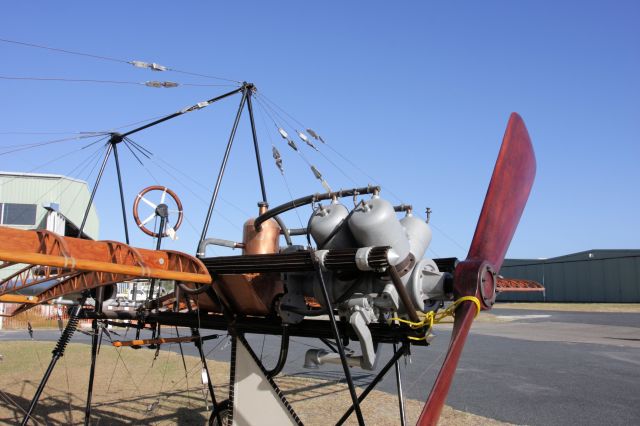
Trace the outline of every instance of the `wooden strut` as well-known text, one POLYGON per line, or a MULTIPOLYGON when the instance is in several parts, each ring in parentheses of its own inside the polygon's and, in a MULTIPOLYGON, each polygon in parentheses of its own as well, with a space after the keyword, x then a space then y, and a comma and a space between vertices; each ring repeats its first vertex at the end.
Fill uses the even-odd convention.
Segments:
POLYGON ((10 294, 5 295, 0 295, 0 303, 7 303, 28 304, 40 304, 39 298, 35 296, 16 295, 10 294))
MULTIPOLYGON (((126 244, 114 241, 95 241, 59 236, 48 231, 24 231, 0 226, 0 258, 3 267, 13 264, 30 264, 0 283, 0 295, 34 285, 34 281, 39 282, 56 279, 60 281, 37 297, 41 303, 64 295, 141 277, 172 280, 188 283, 211 284, 212 280, 205 266, 199 259, 181 252, 162 250, 150 250, 132 247, 126 244), (36 266, 43 267, 42 272, 35 273, 32 268, 36 266), (46 280, 41 275, 47 276, 46 280)), ((29 309, 30 305, 23 305, 18 311, 29 309)))
POLYGON ((201 338, 198 336, 185 336, 183 337, 164 338, 148 339, 142 339, 126 341, 113 341, 112 344, 115 347, 123 347, 138 346, 155 345, 169 343, 189 342, 190 341, 198 340, 201 338))

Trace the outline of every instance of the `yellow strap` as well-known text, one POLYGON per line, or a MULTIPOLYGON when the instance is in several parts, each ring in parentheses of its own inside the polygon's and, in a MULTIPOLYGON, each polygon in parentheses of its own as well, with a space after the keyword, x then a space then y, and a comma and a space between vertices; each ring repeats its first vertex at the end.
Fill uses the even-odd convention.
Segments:
POLYGON ((439 323, 448 316, 454 317, 457 306, 464 301, 470 301, 474 303, 476 307, 476 316, 481 312, 481 305, 479 299, 474 296, 463 296, 455 301, 448 307, 444 311, 437 313, 433 311, 430 311, 426 313, 420 313, 425 316, 420 322, 413 322, 408 320, 396 317, 390 319, 390 320, 409 325, 411 328, 415 329, 422 328, 428 325, 425 335, 421 337, 409 337, 410 340, 426 340, 429 331, 434 325, 439 323))

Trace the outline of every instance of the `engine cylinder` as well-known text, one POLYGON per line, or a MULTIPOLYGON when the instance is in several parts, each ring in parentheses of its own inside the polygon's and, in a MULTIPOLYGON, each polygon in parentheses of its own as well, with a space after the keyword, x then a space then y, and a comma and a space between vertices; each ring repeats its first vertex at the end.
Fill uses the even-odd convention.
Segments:
POLYGON ((400 220, 400 222, 405 229, 409 239, 410 247, 410 251, 418 262, 423 257, 432 239, 432 232, 430 227, 426 222, 410 213, 408 213, 405 217, 400 220))
POLYGON ((348 248, 356 247, 355 241, 351 232, 346 224, 341 225, 348 216, 348 209, 343 205, 334 200, 327 206, 322 206, 315 210, 311 217, 309 225, 311 234, 319 249, 348 248), (340 225, 340 230, 336 230, 340 225))
POLYGON ((355 239, 361 247, 372 246, 390 246, 394 252, 398 255, 396 264, 405 260, 410 252, 410 245, 405 230, 396 216, 393 206, 388 202, 378 196, 374 196, 362 205, 356 208, 349 220, 349 227, 355 239))

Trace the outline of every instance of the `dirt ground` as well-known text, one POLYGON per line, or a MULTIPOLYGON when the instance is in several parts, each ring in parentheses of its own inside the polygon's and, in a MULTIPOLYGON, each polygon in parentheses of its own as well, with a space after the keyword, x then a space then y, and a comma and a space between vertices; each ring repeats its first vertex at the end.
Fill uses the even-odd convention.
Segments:
MULTIPOLYGON (((187 376, 180 355, 169 351, 162 351, 154 362, 154 351, 147 349, 134 350, 129 348, 117 349, 104 344, 98 358, 93 400, 92 425, 123 425, 127 424, 180 425, 205 424, 208 417, 203 398, 203 387, 200 380, 201 368, 198 357, 185 356, 187 376)), ((18 424, 48 364, 54 344, 50 342, 1 342, 0 351, 0 424, 18 424)), ((83 423, 90 356, 90 346, 81 344, 70 344, 54 371, 35 412, 35 424, 67 425, 83 423)), ((331 382, 299 376, 279 375, 276 381, 304 423, 310 425, 323 425, 334 424, 350 404, 348 390, 343 383, 331 382)), ((362 406, 367 425, 388 425, 399 424, 396 396, 373 390, 362 406)), ((440 425, 499 425, 503 423, 445 407, 440 425)), ((221 400, 228 390, 228 363, 207 361, 218 396, 221 400)), ((421 410, 422 401, 406 400, 408 424, 414 424, 421 410)), ((357 424, 353 417, 347 424, 357 424)))
POLYGON ((640 304, 634 303, 625 304, 621 303, 551 303, 503 302, 499 302, 494 306, 498 308, 515 309, 538 310, 544 310, 576 312, 603 312, 636 313, 640 313, 640 304))

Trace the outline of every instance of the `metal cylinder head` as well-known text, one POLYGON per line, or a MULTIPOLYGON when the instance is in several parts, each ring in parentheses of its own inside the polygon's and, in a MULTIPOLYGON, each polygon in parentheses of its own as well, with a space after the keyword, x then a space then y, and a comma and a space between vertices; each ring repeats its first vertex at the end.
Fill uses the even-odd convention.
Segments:
POLYGON ((355 209, 350 218, 348 223, 351 231, 356 241, 361 247, 370 246, 390 246, 398 256, 398 263, 407 258, 410 252, 410 243, 405 230, 397 218, 392 204, 378 196, 373 196, 372 198, 355 209))

